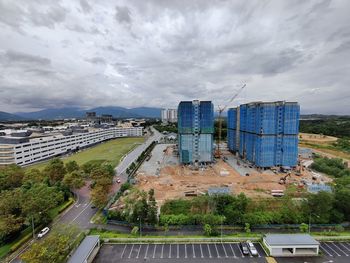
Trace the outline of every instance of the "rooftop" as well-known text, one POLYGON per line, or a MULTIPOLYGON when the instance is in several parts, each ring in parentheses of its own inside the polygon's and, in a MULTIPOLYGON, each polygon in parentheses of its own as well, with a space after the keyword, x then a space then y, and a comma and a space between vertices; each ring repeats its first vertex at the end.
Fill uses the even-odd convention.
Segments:
POLYGON ((272 245, 279 245, 277 246, 284 245, 319 245, 319 242, 317 241, 311 236, 307 234, 266 234, 264 238, 267 244, 272 245))
POLYGON ((96 245, 99 241, 99 236, 97 235, 88 235, 90 236, 86 236, 85 238, 79 246, 74 252, 72 256, 69 258, 68 263, 85 263, 87 258, 88 258, 93 250, 96 246, 96 245))

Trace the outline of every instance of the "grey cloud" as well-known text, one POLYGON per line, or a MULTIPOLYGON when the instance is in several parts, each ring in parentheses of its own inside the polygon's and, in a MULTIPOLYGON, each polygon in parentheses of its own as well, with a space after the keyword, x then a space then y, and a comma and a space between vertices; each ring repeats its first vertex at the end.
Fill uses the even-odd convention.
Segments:
POLYGON ((80 0, 80 4, 82 9, 84 13, 90 13, 92 9, 90 5, 87 1, 88 0, 80 0))
POLYGON ((106 62, 104 58, 100 57, 92 57, 94 58, 84 59, 87 61, 94 64, 106 64, 106 62))
POLYGON ((349 114, 350 78, 348 61, 350 61, 348 15, 350 1, 280 1, 276 0, 266 1, 257 0, 245 1, 198 0, 160 1, 119 0, 116 8, 115 1, 85 1, 55 0, 8 1, 0 0, 0 23, 8 25, 0 33, 0 70, 5 73, 0 76, 0 103, 5 111, 72 105, 84 107, 115 105, 128 107, 139 106, 175 107, 180 100, 199 99, 210 99, 217 105, 224 105, 242 82, 248 86, 231 106, 255 100, 299 100, 303 112, 349 114))
POLYGON ((115 11, 116 9, 115 18, 117 21, 117 22, 129 24, 132 22, 131 13, 128 7, 124 6, 116 6, 115 11))
POLYGON ((0 55, 0 63, 6 66, 15 64, 16 65, 20 64, 33 65, 46 66, 50 65, 51 61, 48 59, 40 56, 36 56, 24 53, 11 50, 7 50, 4 54, 0 55))

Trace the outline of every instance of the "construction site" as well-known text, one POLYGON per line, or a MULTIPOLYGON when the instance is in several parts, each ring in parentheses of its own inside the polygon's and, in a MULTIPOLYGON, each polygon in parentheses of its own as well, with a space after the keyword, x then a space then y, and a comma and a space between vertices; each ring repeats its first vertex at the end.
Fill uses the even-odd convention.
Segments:
POLYGON ((307 191, 309 185, 324 185, 332 181, 330 178, 312 171, 307 167, 312 160, 308 159, 300 159, 298 167, 288 172, 281 172, 276 169, 260 170, 242 160, 227 150, 226 144, 222 144, 221 154, 222 156, 210 165, 196 167, 192 165, 183 165, 178 163, 178 150, 176 144, 158 144, 153 151, 151 157, 140 168, 136 176, 136 188, 147 191, 153 188, 155 191, 155 198, 160 205, 166 200, 180 198, 189 198, 203 194, 219 192, 226 188, 227 193, 234 194, 244 193, 251 198, 276 198, 284 195, 290 190, 295 197, 300 197, 302 193, 307 191))

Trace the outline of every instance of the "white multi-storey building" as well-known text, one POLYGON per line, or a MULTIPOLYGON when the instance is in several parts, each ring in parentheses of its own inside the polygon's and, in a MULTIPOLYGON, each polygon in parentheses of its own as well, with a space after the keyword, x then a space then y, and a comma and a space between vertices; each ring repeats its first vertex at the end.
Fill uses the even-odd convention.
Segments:
POLYGON ((161 112, 161 118, 163 123, 167 123, 168 122, 172 123, 177 122, 177 109, 162 109, 161 112))
POLYGON ((0 137, 0 165, 12 164, 25 165, 49 158, 55 156, 60 155, 81 149, 106 140, 123 137, 137 137, 143 135, 143 127, 132 127, 128 128, 114 127, 113 128, 103 129, 95 129, 87 132, 79 133, 75 133, 66 136, 61 134, 49 135, 49 136, 33 138, 27 137, 14 137, 6 136, 0 137))

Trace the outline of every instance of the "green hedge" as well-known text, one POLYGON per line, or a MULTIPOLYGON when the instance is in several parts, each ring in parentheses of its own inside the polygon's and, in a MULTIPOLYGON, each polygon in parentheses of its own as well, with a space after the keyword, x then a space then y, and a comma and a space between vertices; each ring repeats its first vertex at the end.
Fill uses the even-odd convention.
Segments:
POLYGON ((12 245, 10 249, 10 253, 12 253, 22 246, 24 244, 29 241, 32 237, 32 233, 29 233, 26 235, 21 239, 17 242, 12 245))
POLYGON ((62 206, 58 211, 59 215, 61 213, 73 203, 74 203, 75 200, 73 198, 69 198, 68 202, 67 202, 63 205, 62 206))
POLYGON ((223 220, 224 222, 224 217, 219 215, 205 214, 195 214, 191 215, 179 214, 177 215, 161 215, 160 218, 160 224, 163 225, 203 225, 207 224, 212 225, 218 225, 222 223, 223 220))

